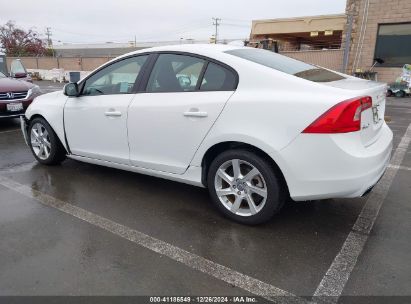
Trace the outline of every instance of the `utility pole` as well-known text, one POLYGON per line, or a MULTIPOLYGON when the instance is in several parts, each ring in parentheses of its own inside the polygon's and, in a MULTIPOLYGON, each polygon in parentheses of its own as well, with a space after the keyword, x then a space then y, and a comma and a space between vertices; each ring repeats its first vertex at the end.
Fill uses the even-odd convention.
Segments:
POLYGON ((46 28, 47 42, 48 48, 51 48, 52 44, 51 38, 50 38, 52 35, 51 28, 49 27, 46 28))
POLYGON ((52 54, 54 58, 54 50, 52 45, 52 41, 50 37, 52 36, 51 28, 49 27, 47 27, 46 30, 47 39, 47 43, 48 49, 51 49, 52 50, 52 54))
POLYGON ((220 25, 221 19, 219 18, 214 18, 213 16, 212 21, 213 19, 213 24, 215 27, 215 44, 219 43, 218 42, 218 28, 220 25))

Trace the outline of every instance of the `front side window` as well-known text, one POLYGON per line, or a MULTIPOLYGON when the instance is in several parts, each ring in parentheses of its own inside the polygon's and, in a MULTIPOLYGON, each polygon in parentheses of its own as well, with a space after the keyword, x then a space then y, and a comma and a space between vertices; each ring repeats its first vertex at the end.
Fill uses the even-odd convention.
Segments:
POLYGON ((250 48, 245 48, 241 49, 226 51, 226 53, 248 60, 285 73, 314 82, 330 82, 344 79, 344 77, 340 75, 320 67, 305 63, 301 61, 266 50, 250 48))
POLYGON ((204 75, 200 89, 202 91, 230 91, 235 90, 237 81, 235 74, 231 71, 219 65, 210 62, 207 67, 207 69, 204 75))
POLYGON ((184 55, 166 54, 161 54, 158 58, 154 66, 147 85, 147 92, 186 92, 195 91, 200 78, 201 73, 205 64, 205 60, 198 58, 184 55))
POLYGON ((125 59, 110 65, 96 73, 86 80, 83 89, 82 95, 90 96, 101 95, 124 94, 132 93, 133 88, 142 67, 146 61, 148 56, 139 56, 125 59))
POLYGON ((383 24, 379 25, 377 40, 376 45, 374 58, 378 58, 384 61, 380 66, 395 67, 401 67, 407 64, 411 63, 411 23, 404 23, 400 24, 383 24))

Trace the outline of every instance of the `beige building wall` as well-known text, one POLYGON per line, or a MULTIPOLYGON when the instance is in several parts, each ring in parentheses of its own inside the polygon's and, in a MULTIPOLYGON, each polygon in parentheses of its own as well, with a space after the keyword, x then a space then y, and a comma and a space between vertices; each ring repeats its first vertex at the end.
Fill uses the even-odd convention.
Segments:
MULTIPOLYGON (((378 28, 378 24, 390 23, 411 22, 411 0, 369 0, 368 19, 365 23, 366 27, 362 49, 357 55, 358 64, 354 67, 354 62, 356 54, 357 48, 361 49, 361 45, 359 45, 359 39, 362 20, 367 0, 347 0, 347 5, 346 10, 347 14, 353 14, 353 30, 351 38, 351 45, 349 55, 348 73, 352 73, 356 69, 368 70, 373 64, 374 55, 378 28)), ((378 80, 384 82, 393 82, 401 73, 401 68, 381 67, 377 67, 373 69, 378 73, 378 80)))
POLYGON ((345 14, 339 14, 337 15, 330 15, 312 16, 292 18, 259 20, 254 20, 252 23, 252 28, 251 37, 256 36, 261 36, 273 34, 287 34, 309 32, 314 31, 339 30, 343 30, 345 23, 345 14))

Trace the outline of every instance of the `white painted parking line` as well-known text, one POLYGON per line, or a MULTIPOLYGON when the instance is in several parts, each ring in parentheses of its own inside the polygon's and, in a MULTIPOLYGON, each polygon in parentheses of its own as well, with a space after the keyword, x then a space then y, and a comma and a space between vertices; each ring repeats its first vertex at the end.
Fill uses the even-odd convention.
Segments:
POLYGON ((0 134, 4 133, 8 133, 20 131, 20 129, 12 129, 14 130, 0 131, 0 134))
POLYGON ((395 169, 410 171, 411 171, 411 167, 401 166, 397 166, 391 165, 388 167, 395 169))
POLYGON ((29 198, 36 200, 45 205, 59 210, 63 212, 114 234, 159 254, 166 256, 189 267, 209 275, 215 278, 237 287, 256 295, 277 303, 307 303, 309 302, 288 292, 254 278, 241 273, 175 246, 125 226, 56 198, 14 181, 4 176, 0 176, 0 185, 17 192, 29 198))
POLYGON ((31 170, 39 162, 33 161, 35 162, 24 163, 10 167, 2 168, 0 170, 0 174, 15 173, 21 172, 25 172, 31 170))
POLYGON ((393 180, 397 173, 404 158, 411 141, 411 123, 407 129, 391 160, 391 164, 380 181, 370 194, 357 220, 338 254, 329 268, 316 290, 314 296, 314 300, 329 303, 337 303, 356 263, 358 258, 362 251, 372 229, 381 207, 385 199, 393 180))

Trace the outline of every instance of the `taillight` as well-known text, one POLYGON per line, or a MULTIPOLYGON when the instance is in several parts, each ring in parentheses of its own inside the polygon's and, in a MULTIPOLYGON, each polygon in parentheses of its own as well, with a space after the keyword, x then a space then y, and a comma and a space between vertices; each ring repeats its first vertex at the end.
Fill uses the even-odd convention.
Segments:
POLYGON ((372 107, 372 98, 368 96, 351 99, 341 102, 330 109, 322 115, 303 131, 303 133, 346 133, 358 131, 361 129, 361 113, 366 110, 372 107))

